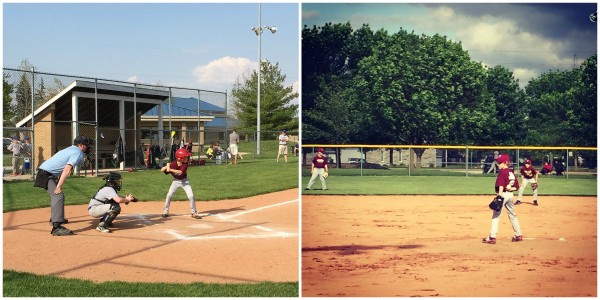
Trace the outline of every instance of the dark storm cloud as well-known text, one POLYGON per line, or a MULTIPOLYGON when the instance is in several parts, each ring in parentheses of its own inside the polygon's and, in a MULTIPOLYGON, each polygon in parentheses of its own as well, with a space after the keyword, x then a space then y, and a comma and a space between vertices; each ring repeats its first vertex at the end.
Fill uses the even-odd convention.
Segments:
POLYGON ((486 15, 513 20, 522 30, 542 36, 547 39, 558 41, 566 39, 571 39, 575 36, 580 38, 573 46, 574 50, 584 48, 589 51, 596 48, 597 34, 597 24, 590 21, 589 15, 597 10, 597 3, 526 3, 520 4, 516 3, 498 4, 464 4, 444 4, 454 9, 459 14, 475 17, 479 17, 486 15))

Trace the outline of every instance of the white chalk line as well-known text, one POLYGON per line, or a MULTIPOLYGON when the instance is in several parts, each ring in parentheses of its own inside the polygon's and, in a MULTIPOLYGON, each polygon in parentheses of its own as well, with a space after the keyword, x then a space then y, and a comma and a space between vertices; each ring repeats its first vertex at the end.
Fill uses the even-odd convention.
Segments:
POLYGON ((296 200, 292 200, 284 202, 274 204, 257 208, 241 212, 236 214, 230 215, 220 216, 222 215, 216 215, 223 219, 228 219, 240 216, 245 214, 252 213, 257 211, 274 207, 291 203, 297 202, 300 200, 298 199, 294 199, 296 200))
MULTIPOLYGON (((266 227, 258 225, 254 225, 253 228, 263 231, 262 233, 254 234, 244 234, 242 233, 234 235, 218 235, 212 236, 208 235, 198 236, 188 236, 181 234, 176 230, 172 229, 163 230, 179 240, 204 240, 227 239, 250 239, 273 238, 286 238, 298 236, 298 234, 289 232, 279 231, 266 227)), ((298 202, 299 198, 294 200, 292 200, 274 204, 257 208, 231 215, 211 214, 211 216, 215 216, 221 220, 226 220, 235 223, 240 223, 241 221, 233 219, 232 218, 246 214, 291 203, 298 202)))

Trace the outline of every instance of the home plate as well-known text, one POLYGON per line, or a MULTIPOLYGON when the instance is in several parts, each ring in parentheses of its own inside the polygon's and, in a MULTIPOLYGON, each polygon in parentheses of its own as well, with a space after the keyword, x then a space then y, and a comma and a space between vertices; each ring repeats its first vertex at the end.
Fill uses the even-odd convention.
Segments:
POLYGON ((203 224, 196 224, 188 226, 188 227, 192 228, 205 229, 209 229, 214 227, 212 226, 211 225, 202 223, 203 224))

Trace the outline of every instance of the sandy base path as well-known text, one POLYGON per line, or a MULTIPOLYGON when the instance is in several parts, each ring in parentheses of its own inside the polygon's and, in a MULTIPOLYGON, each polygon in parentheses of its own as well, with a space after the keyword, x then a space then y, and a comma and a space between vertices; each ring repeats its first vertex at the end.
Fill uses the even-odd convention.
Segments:
POLYGON ((115 220, 112 233, 102 233, 95 230, 98 220, 87 215, 87 205, 66 206, 65 211, 70 223, 65 226, 74 231, 76 235, 63 237, 51 237, 49 224, 50 208, 3 213, 3 232, 4 238, 3 259, 4 269, 54 275, 67 278, 89 279, 97 282, 110 281, 167 282, 256 283, 266 281, 280 282, 299 281, 298 189, 284 191, 237 200, 197 202, 198 211, 209 215, 200 220, 190 218, 189 201, 176 201, 171 203, 171 216, 167 218, 160 217, 164 202, 140 202, 123 205, 121 214, 115 220))
POLYGON ((492 197, 480 196, 318 196, 304 195, 302 201, 302 296, 445 296, 480 296, 597 296, 597 197, 540 197, 540 206, 532 206, 531 196, 524 198, 524 203, 516 208, 525 241, 517 243, 510 242, 513 231, 505 212, 501 215, 498 242, 495 246, 481 243, 481 239, 489 234, 492 212, 486 207, 492 197))

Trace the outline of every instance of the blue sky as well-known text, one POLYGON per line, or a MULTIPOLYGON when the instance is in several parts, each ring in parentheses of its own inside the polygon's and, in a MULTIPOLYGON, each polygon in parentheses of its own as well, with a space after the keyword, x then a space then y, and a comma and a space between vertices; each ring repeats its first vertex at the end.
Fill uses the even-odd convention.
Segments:
MULTIPOLYGON (((230 92, 236 78, 256 68, 258 59, 258 38, 250 28, 258 26, 259 18, 259 3, 179 3, 175 4, 159 3, 32 3, 28 4, 12 3, 3 3, 3 67, 18 68, 23 59, 27 59, 38 71, 144 83, 159 83, 163 85, 230 92)), ((261 57, 279 65, 282 73, 286 75, 286 86, 293 85, 298 91, 299 71, 299 3, 262 3, 262 26, 277 26, 278 31, 274 34, 268 31, 262 34, 261 57)))
POLYGON ((461 43, 464 49, 468 51, 472 60, 477 61, 489 66, 501 65, 511 70, 523 87, 530 79, 550 70, 565 70, 579 64, 597 51, 597 24, 589 21, 589 15, 598 9, 595 1, 586 3, 497 3, 493 4, 471 3, 439 3, 435 4, 421 3, 381 3, 377 4, 355 3, 307 3, 302 5, 302 26, 321 26, 327 23, 350 23, 355 30, 368 23, 372 30, 384 29, 390 34, 398 32, 401 28, 411 32, 428 35, 439 34, 461 43))

